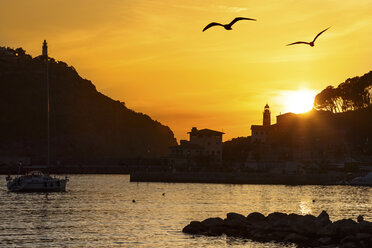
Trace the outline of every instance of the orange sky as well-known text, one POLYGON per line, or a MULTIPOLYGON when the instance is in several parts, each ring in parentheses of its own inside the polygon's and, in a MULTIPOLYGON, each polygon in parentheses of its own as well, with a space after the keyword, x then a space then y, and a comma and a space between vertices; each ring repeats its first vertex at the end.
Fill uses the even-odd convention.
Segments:
POLYGON ((301 89, 306 89, 318 92, 330 84, 337 85, 347 78, 363 74, 371 70, 372 62, 372 2, 368 0, 345 1, 327 0, 298 1, 292 0, 243 1, 213 0, 196 1, 182 0, 153 1, 149 0, 50 0, 1 0, 0 17, 0 46, 21 47, 34 56, 41 54, 42 39, 48 39, 50 56, 74 66, 82 77, 92 80, 98 90, 116 100, 124 101, 128 107, 147 114, 171 128, 178 139, 184 138, 192 126, 222 130, 226 133, 224 141, 233 137, 250 135, 250 125, 261 123, 263 106, 268 102, 272 111, 272 119, 281 112, 293 111, 286 103, 289 94, 301 89), (220 27, 214 27, 202 33, 203 27, 211 21, 227 23, 237 16, 256 18, 258 22, 242 21, 235 24, 232 31, 226 31, 220 27), (284 45, 299 40, 311 41, 317 33, 330 26, 332 27, 319 37, 314 48, 304 45, 288 46, 284 45))

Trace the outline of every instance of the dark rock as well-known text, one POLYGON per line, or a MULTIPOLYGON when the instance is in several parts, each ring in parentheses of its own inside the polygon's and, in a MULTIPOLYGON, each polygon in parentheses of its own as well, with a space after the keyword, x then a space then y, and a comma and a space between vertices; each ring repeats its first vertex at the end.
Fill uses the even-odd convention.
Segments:
POLYGON ((304 216, 302 215, 292 213, 288 215, 288 219, 291 221, 296 221, 304 216))
POLYGON ((283 242, 287 240, 284 239, 290 234, 291 234, 290 232, 278 231, 274 231, 276 232, 272 232, 269 234, 270 240, 275 241, 283 242))
POLYGON ((228 212, 227 217, 224 221, 226 226, 226 230, 224 232, 226 235, 231 236, 240 236, 247 235, 247 234, 252 227, 248 222, 245 216, 240 214, 234 213, 229 213, 228 212))
POLYGON ((343 236, 357 233, 359 228, 358 229, 358 224, 354 221, 350 219, 344 219, 342 220, 336 221, 322 228, 318 231, 318 234, 324 236, 343 236))
POLYGON ((258 222, 265 221, 266 217, 262 214, 258 212, 252 212, 254 213, 250 213, 246 218, 249 224, 250 223, 254 223, 258 222))
POLYGON ((362 247, 368 248, 372 247, 372 242, 371 242, 368 240, 361 240, 359 243, 361 248, 362 247))
POLYGON ((291 222, 287 220, 284 220, 280 221, 280 220, 272 224, 268 224, 269 228, 266 229, 274 231, 288 232, 290 233, 295 231, 296 228, 293 226, 291 222))
POLYGON ((259 222, 251 223, 250 225, 255 229, 268 232, 268 231, 272 231, 273 229, 273 228, 272 224, 271 224, 266 221, 263 221, 259 222))
POLYGON ((240 237, 245 236, 243 237, 250 236, 248 232, 246 231, 248 230, 233 228, 227 228, 222 232, 224 233, 228 236, 233 237, 240 237))
POLYGON ((218 217, 214 218, 208 218, 202 221, 201 224, 202 224, 206 227, 207 231, 205 234, 205 235, 210 236, 219 236, 223 234, 226 229, 226 226, 224 220, 218 217))
POLYGON ((336 234, 337 232, 337 231, 334 225, 332 223, 330 224, 329 224, 320 229, 317 233, 318 235, 325 236, 332 236, 336 234))
POLYGON ((347 235, 347 236, 342 239, 341 239, 340 243, 345 243, 354 242, 356 239, 357 238, 353 235, 347 235))
POLYGON ((319 238, 318 241, 321 245, 327 245, 332 244, 332 238, 328 237, 321 237, 323 238, 319 238))
POLYGON ((246 217, 243 215, 235 213, 228 213, 227 215, 227 219, 226 217, 225 222, 240 223, 245 225, 248 224, 246 217))
POLYGON ((349 243, 345 243, 340 246, 340 248, 358 248, 360 247, 359 244, 352 242, 347 242, 349 243))
POLYGON ((318 216, 317 218, 320 219, 324 218, 329 219, 329 215, 328 214, 324 209, 318 216))
POLYGON ((266 218, 267 221, 271 223, 276 222, 276 221, 285 219, 288 215, 284 213, 276 212, 269 214, 266 218))
POLYGON ((216 218, 209 218, 201 222, 194 221, 184 228, 183 232, 194 234, 201 234, 211 236, 216 236, 225 233, 227 236, 248 238, 255 241, 266 242, 291 242, 296 244, 301 247, 372 247, 372 223, 365 221, 358 223, 350 219, 345 219, 333 222, 330 221, 329 216, 324 210, 320 215, 316 217, 312 215, 285 214, 276 212, 268 215, 266 218, 260 213, 252 213, 246 217, 236 213, 228 213, 226 219, 216 218))
POLYGON ((316 245, 314 246, 313 244, 313 247, 322 248, 336 248, 340 247, 333 244, 330 245, 324 245, 318 246, 320 245, 316 245))
POLYGON ((225 223, 228 228, 243 229, 247 228, 248 226, 249 225, 245 222, 240 221, 242 220, 234 219, 228 219, 230 220, 225 220, 225 223))
POLYGON ((209 227, 207 233, 206 231, 205 235, 210 236, 219 236, 226 232, 226 228, 222 225, 217 225, 215 226, 211 226, 209 227))
POLYGON ((184 227, 182 231, 185 233, 192 234, 200 234, 207 231, 207 227, 205 225, 198 221, 191 221, 190 224, 185 227, 184 227))
POLYGON ((292 233, 294 230, 295 229, 293 225, 295 219, 288 216, 281 218, 277 218, 275 222, 272 218, 271 221, 266 222, 269 227, 270 230, 277 231, 292 233))
POLYGON ((224 220, 219 217, 215 217, 217 218, 208 218, 202 221, 201 223, 205 225, 205 226, 209 228, 209 227, 214 226, 219 226, 219 225, 221 226, 225 224, 224 220))
POLYGON ((357 233, 355 236, 357 240, 370 239, 371 237, 372 236, 368 233, 357 233))
POLYGON ((359 229, 359 232, 370 233, 372 233, 372 222, 362 221, 364 222, 360 222, 358 225, 359 229))
POLYGON ((286 242, 303 243, 309 242, 308 241, 309 239, 305 236, 295 233, 291 233, 285 237, 284 240, 286 242))
POLYGON ((330 218, 329 220, 329 216, 327 212, 323 210, 316 219, 316 222, 318 226, 318 228, 323 227, 331 223, 330 218))
POLYGON ((265 232, 261 230, 256 230, 251 232, 251 236, 250 238, 257 241, 269 241, 269 239, 267 239, 267 232, 265 232))
POLYGON ((301 234, 312 235, 317 233, 318 231, 318 227, 316 222, 317 218, 316 217, 311 215, 307 215, 303 216, 299 215, 294 218, 292 215, 291 227, 294 232, 301 234))
POLYGON ((358 225, 354 220, 350 219, 341 219, 343 220, 334 221, 336 222, 332 223, 336 228, 337 234, 341 235, 354 234, 358 232, 358 225))
POLYGON ((357 218, 357 222, 359 222, 359 223, 363 221, 364 221, 364 219, 362 215, 359 215, 357 218))

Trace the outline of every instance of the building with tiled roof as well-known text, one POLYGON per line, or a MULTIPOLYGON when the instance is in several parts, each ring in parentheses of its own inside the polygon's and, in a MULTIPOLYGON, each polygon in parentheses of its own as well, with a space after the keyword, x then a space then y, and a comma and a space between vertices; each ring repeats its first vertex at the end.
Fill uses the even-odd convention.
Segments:
POLYGON ((218 165, 222 164, 222 135, 225 133, 209 129, 203 129, 199 130, 194 126, 189 133, 189 141, 185 140, 181 140, 180 145, 170 147, 171 152, 171 156, 176 165, 180 163, 195 164, 195 160, 198 158, 203 158, 203 161, 208 161, 209 164, 213 164, 218 165))

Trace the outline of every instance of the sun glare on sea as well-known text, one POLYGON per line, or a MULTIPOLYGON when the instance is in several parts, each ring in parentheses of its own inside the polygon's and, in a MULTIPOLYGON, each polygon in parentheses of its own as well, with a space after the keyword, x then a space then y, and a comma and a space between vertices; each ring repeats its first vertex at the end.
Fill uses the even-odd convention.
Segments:
POLYGON ((284 102, 284 106, 286 110, 286 112, 290 112, 298 114, 310 111, 313 107, 314 99, 317 92, 312 90, 304 89, 300 89, 302 90, 292 91, 288 91, 283 94, 284 102))

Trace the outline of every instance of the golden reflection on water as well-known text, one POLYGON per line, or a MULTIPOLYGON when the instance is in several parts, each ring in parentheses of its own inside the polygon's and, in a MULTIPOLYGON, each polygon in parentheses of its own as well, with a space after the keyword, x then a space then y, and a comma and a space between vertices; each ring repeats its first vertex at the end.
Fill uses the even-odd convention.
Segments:
POLYGON ((301 201, 299 205, 301 214, 303 215, 312 214, 312 208, 311 204, 314 204, 311 202, 310 204, 309 200, 305 200, 301 201))
POLYGON ((182 234, 181 229, 192 220, 202 220, 209 217, 218 217, 225 218, 227 212, 235 212, 247 215, 252 212, 260 212, 266 215, 273 212, 278 212, 319 215, 325 209, 333 221, 344 218, 356 219, 359 214, 364 215, 365 220, 372 221, 372 188, 343 186, 305 186, 194 184, 148 183, 130 183, 128 175, 72 175, 66 193, 38 194, 22 194, 10 193, 6 191, 4 178, 0 178, 0 247, 12 246, 47 247, 193 247, 283 247, 283 244, 265 243, 255 243, 248 240, 233 239, 224 237, 201 237, 182 234))

